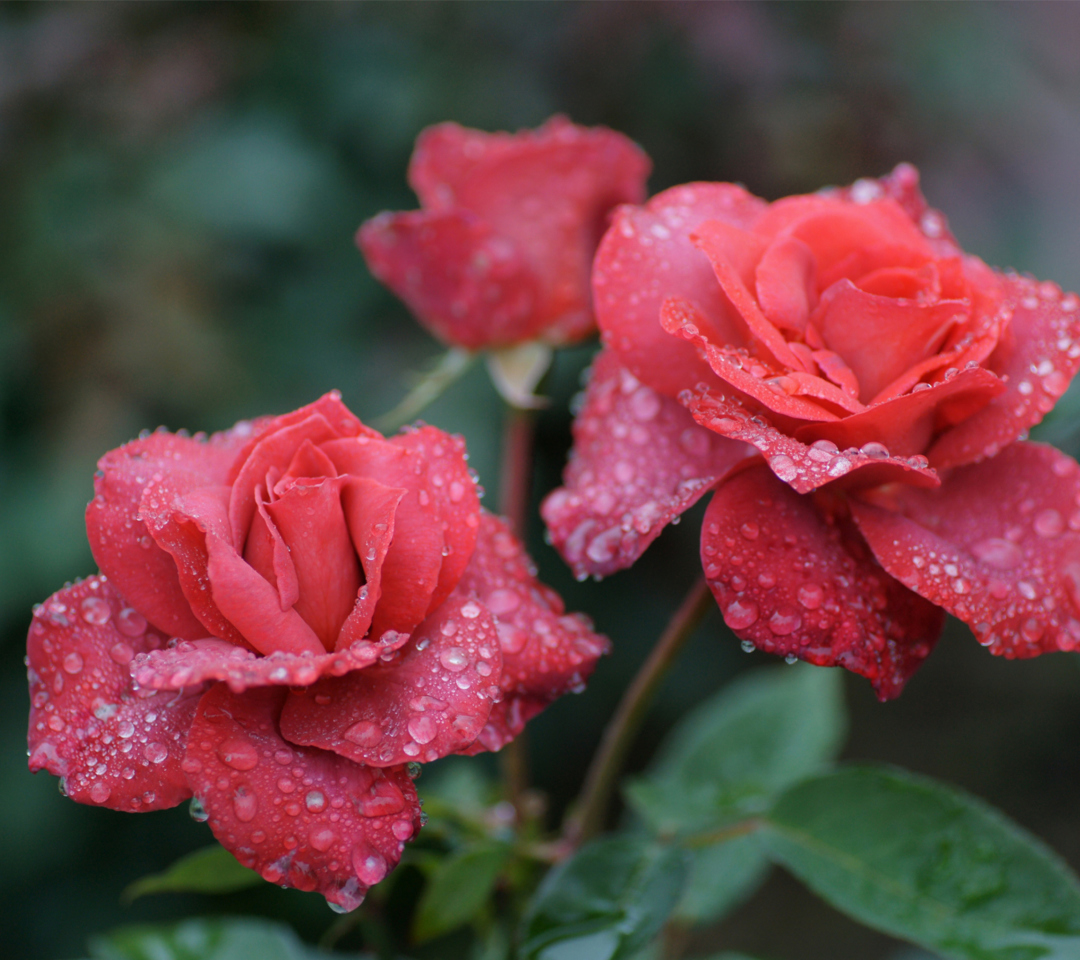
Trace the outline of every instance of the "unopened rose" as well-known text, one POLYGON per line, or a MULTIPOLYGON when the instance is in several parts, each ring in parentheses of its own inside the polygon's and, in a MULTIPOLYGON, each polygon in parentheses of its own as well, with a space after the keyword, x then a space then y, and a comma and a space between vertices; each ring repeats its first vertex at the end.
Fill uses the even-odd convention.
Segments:
POLYGON ((395 863, 421 822, 407 763, 500 748, 555 696, 580 687, 607 643, 579 616, 565 615, 559 597, 536 581, 520 545, 500 520, 481 510, 461 439, 427 426, 386 439, 361 423, 333 393, 289 415, 244 423, 207 439, 156 431, 104 456, 86 516, 89 539, 102 574, 60 591, 36 609, 27 644, 32 706, 29 731, 30 767, 61 775, 68 797, 129 812, 161 809, 193 796, 215 835, 239 860, 272 882, 321 892, 331 903, 350 910, 395 863))
POLYGON ((422 203, 419 211, 381 214, 362 225, 356 239, 374 275, 392 289, 435 336, 450 344, 470 349, 510 346, 535 339, 556 345, 580 340, 595 329, 589 293, 589 272, 595 248, 606 226, 608 213, 616 204, 642 201, 650 164, 643 152, 624 136, 602 127, 584 128, 557 116, 535 131, 490 134, 445 123, 427 129, 419 136, 409 169, 409 181, 422 203))
POLYGON ((1080 300, 1055 286, 993 270, 958 247, 940 213, 926 206, 913 168, 901 165, 889 177, 768 204, 732 184, 692 183, 663 192, 641 207, 621 207, 598 250, 593 278, 595 303, 606 349, 597 362, 575 433, 575 460, 543 509, 556 544, 579 573, 605 574, 630 564, 669 521, 714 488, 702 535, 702 561, 727 622, 738 635, 764 649, 821 664, 840 664, 869 677, 882 697, 893 696, 931 650, 945 609, 969 623, 983 644, 1004 656, 1030 656, 1080 644, 1080 514, 1076 514, 1077 472, 1074 462, 1051 448, 1017 441, 1063 395, 1080 362, 1080 300))

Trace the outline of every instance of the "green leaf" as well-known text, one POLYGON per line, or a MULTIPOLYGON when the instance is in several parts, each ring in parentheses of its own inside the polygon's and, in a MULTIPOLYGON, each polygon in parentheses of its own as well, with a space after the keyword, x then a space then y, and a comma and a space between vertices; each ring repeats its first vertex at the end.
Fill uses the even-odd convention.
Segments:
POLYGON ((424 941, 448 932, 476 917, 484 908, 497 879, 512 851, 506 843, 488 842, 473 846, 441 862, 429 879, 417 908, 413 931, 416 940, 424 941))
POLYGON ((841 671, 801 665, 759 670, 736 681, 685 717, 671 734, 646 778, 631 783, 626 793, 632 806, 655 829, 664 833, 707 829, 729 819, 753 815, 767 809, 773 796, 791 784, 816 771, 836 755, 844 739, 845 727, 841 671))
POLYGON ((219 845, 214 845, 184 856, 162 873, 150 875, 137 880, 125 889, 122 897, 127 903, 145 894, 168 892, 194 892, 212 894, 232 892, 262 883, 262 878, 254 871, 244 867, 224 848, 219 845))
POLYGON ((1038 840, 982 802, 946 786, 900 771, 870 767, 851 767, 797 784, 781 797, 767 819, 762 838, 772 855, 833 906, 867 925, 918 944, 945 957, 978 960, 1074 960, 1080 956, 1080 883, 1067 866, 1038 840))
POLYGON ((550 873, 538 889, 523 924, 521 960, 616 960, 632 955, 656 935, 677 903, 687 876, 687 855, 680 849, 662 846, 642 836, 622 836, 596 839, 550 873))
POLYGON ((255 918, 200 918, 166 926, 143 926, 123 928, 91 939, 89 946, 92 960, 317 960, 329 958, 329 954, 303 944, 291 929, 283 925, 255 918))
POLYGON ((689 878, 683 895, 675 911, 675 918, 690 925, 715 922, 747 899, 765 879, 770 865, 756 836, 748 834, 720 844, 693 850, 689 878))

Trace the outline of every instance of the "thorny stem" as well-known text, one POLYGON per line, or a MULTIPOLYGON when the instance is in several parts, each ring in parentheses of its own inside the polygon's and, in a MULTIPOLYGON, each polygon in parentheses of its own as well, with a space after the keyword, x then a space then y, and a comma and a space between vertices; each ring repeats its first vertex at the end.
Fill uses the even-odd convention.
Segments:
MULTIPOLYGON (((533 411, 508 406, 504 415, 499 494, 499 507, 515 537, 524 543, 531 492, 531 481, 535 427, 535 415, 533 411)), ((515 806, 520 821, 524 812, 523 801, 529 782, 527 742, 524 731, 499 751, 499 755, 507 799, 515 806)))
POLYGON ((697 580, 682 602, 647 659, 638 672, 604 731, 599 748, 592 761, 579 799, 564 822, 563 837, 568 846, 577 847, 602 828, 609 801, 625 759, 660 683, 683 645, 703 618, 711 603, 711 595, 703 577, 697 580))
POLYGON ((450 348, 430 371, 422 375, 407 395, 390 411, 373 421, 373 426, 385 433, 390 433, 415 419, 423 410, 466 372, 476 358, 476 354, 460 348, 450 348))

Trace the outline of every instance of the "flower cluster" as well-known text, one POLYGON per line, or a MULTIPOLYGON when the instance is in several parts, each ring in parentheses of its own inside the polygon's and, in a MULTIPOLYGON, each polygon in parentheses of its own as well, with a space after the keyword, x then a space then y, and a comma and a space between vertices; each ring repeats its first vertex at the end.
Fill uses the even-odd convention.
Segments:
POLYGON ((462 440, 426 426, 387 439, 361 423, 333 393, 291 414, 243 424, 208 439, 158 431, 105 454, 86 515, 90 545, 102 574, 65 588, 36 609, 27 644, 32 705, 29 730, 30 768, 60 775, 68 797, 129 812, 166 808, 194 796, 194 809, 238 860, 272 882, 319 892, 340 909, 352 909, 397 860, 422 820, 407 765, 453 754, 497 750, 521 731, 526 721, 563 693, 580 689, 606 643, 581 616, 565 614, 559 597, 536 581, 531 563, 502 521, 481 509, 462 440))
POLYGON ((729 183, 695 183, 667 190, 643 205, 620 207, 599 248, 593 272, 594 301, 605 345, 593 368, 563 486, 542 507, 555 543, 578 574, 604 575, 631 564, 669 522, 712 489, 700 548, 706 576, 728 624, 742 639, 768 651, 818 664, 843 666, 869 678, 882 698, 894 697, 932 649, 946 611, 965 621, 991 653, 1021 658, 1080 645, 1080 468, 1060 451, 1022 439, 1064 393, 1080 363, 1080 300, 1053 285, 995 271, 959 248, 940 213, 926 206, 914 168, 904 164, 883 179, 768 203, 729 183))

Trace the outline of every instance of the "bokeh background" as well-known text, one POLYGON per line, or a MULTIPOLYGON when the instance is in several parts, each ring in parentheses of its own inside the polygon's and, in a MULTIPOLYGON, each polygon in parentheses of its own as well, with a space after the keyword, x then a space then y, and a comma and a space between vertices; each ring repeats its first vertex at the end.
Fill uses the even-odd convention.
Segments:
MULTIPOLYGON (((121 905, 123 887, 212 839, 183 809, 137 816, 78 806, 58 796, 55 778, 26 772, 23 643, 32 605, 73 577, 94 572, 81 521, 97 456, 149 426, 216 430, 244 417, 292 409, 334 386, 364 419, 387 411, 440 349, 369 276, 351 240, 358 223, 382 209, 416 206, 403 178, 413 138, 424 125, 449 119, 489 130, 534 126, 558 110, 585 124, 607 123, 636 139, 655 160, 651 191, 692 179, 732 180, 769 199, 884 172, 903 159, 918 164, 930 200, 945 211, 964 247, 991 262, 1080 288, 1080 4, 457 3, 0 5, 0 903, 5 956, 57 960, 83 955, 86 935, 126 923, 224 911, 282 917, 314 941, 334 919, 317 896, 267 887, 218 899, 171 895, 121 905)), ((865 681, 847 678, 853 729, 846 756, 894 762, 965 787, 1003 809, 1080 867, 1080 665, 1063 654, 1017 664, 992 658, 952 623, 936 652, 899 701, 879 706, 865 681)), ((615 700, 696 573, 699 511, 665 534, 634 569, 600 583, 576 584, 533 524, 529 543, 544 576, 615 641, 586 694, 556 704, 529 729, 535 774, 556 815, 572 793, 615 700)), ((893 941, 855 926, 778 871, 743 909, 693 941, 695 952, 734 947, 777 960, 872 960, 915 956, 893 941)), ((639 768, 676 717, 742 670, 770 659, 744 653, 713 612, 668 680, 632 759, 639 768)), ((501 407, 478 367, 424 414, 430 422, 465 434, 481 478, 496 491, 501 407)), ((555 402, 540 418, 536 496, 556 485, 569 440, 569 402, 594 345, 563 353, 547 386, 555 402)), ((1080 454, 1080 398, 1070 393, 1040 434, 1080 454)), ((456 957, 452 939, 424 955, 456 957)))

